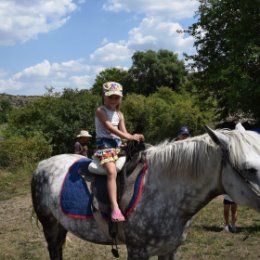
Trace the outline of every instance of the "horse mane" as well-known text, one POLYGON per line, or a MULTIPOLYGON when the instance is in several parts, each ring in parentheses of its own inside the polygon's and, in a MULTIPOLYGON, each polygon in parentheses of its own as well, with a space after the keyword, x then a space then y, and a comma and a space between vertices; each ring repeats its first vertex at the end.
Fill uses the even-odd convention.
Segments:
MULTIPOLYGON (((186 139, 181 141, 167 140, 157 145, 152 147, 147 150, 147 160, 151 163, 156 174, 169 175, 170 178, 180 174, 184 178, 195 178, 201 176, 199 175, 207 174, 205 164, 210 159, 216 160, 222 156, 222 152, 219 145, 215 144, 209 136, 208 134, 201 135, 186 139)), ((230 138, 229 151, 230 161, 234 166, 238 167, 245 155, 246 154, 253 150, 260 155, 260 139, 259 134, 251 131, 241 132, 237 130, 233 131, 221 129, 220 130, 216 130, 230 138)))
POLYGON ((251 131, 239 132, 241 131, 229 131, 231 132, 227 132, 227 136, 230 136, 229 154, 231 163, 236 167, 238 167, 241 162, 247 157, 247 155, 253 152, 257 154, 260 154, 260 136, 258 133, 251 131))

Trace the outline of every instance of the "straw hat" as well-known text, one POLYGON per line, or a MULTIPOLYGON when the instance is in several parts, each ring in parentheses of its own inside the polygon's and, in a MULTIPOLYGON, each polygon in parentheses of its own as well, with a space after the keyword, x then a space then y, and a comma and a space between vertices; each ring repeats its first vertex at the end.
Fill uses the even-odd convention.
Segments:
POLYGON ((84 130, 81 130, 79 135, 77 135, 77 138, 84 137, 89 137, 89 138, 93 136, 91 135, 90 135, 88 131, 84 130))

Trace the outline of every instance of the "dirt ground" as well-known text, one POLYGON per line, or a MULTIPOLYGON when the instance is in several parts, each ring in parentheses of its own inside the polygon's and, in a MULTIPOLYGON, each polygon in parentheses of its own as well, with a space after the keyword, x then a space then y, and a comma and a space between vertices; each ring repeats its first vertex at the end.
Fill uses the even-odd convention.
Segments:
MULTIPOLYGON (((24 197, 18 197, 8 200, 0 201, 0 260, 47 260, 49 259, 47 250, 40 223, 37 228, 37 223, 35 218, 32 214, 33 212, 32 207, 31 198, 29 195, 24 197)), ((113 259, 110 246, 95 245, 79 239, 71 234, 68 234, 66 244, 64 250, 64 258, 67 259, 79 260, 102 259, 113 259)), ((126 254, 126 250, 124 246, 120 246, 119 249, 120 255, 120 259, 125 259, 126 254)))
MULTIPOLYGON (((238 234, 227 234, 222 231, 220 220, 222 221, 222 196, 219 196, 216 201, 201 211, 204 214, 197 216, 189 233, 189 237, 183 246, 180 247, 177 254, 179 260, 227 260, 231 259, 242 260, 248 259, 253 260, 260 260, 259 241, 259 230, 260 224, 259 215, 255 212, 246 208, 239 208, 239 230, 238 234)), ((49 260, 48 252, 40 223, 37 224, 35 217, 34 218, 30 194, 6 200, 0 201, 0 260, 49 260)), ((107 246, 92 244, 78 238, 70 234, 68 234, 64 251, 64 259, 79 260, 111 260, 115 259, 111 253, 111 246, 107 246)), ((119 246, 120 260, 126 259, 126 250, 125 246, 119 246)), ((151 260, 157 259, 157 257, 152 257, 151 260)))

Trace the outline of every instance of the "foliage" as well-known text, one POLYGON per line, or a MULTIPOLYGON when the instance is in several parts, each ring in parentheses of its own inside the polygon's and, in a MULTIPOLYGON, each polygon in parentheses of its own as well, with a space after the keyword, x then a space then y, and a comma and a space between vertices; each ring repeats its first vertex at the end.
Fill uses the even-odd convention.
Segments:
MULTIPOLYGON (((61 96, 46 96, 39 99, 18 110, 10 116, 7 129, 9 136, 15 133, 27 138, 32 137, 36 131, 41 132, 46 140, 52 145, 53 154, 73 152, 75 137, 78 132, 82 129, 87 129, 95 138, 94 120, 94 115, 96 107, 100 104, 101 98, 94 95, 88 92, 83 92, 66 89, 61 96)), ((211 122, 214 114, 214 109, 209 109, 205 112, 201 111, 196 99, 191 95, 184 91, 178 93, 166 87, 162 87, 155 93, 147 97, 135 94, 128 94, 122 104, 122 110, 126 119, 126 127, 130 133, 144 133, 147 142, 153 143, 162 141, 162 140, 175 137, 180 127, 184 125, 188 126, 193 134, 200 133, 203 124, 211 122)), ((94 148, 94 138, 92 138, 92 142, 89 149, 94 148)))
POLYGON ((145 105, 146 99, 144 96, 135 94, 131 94, 126 97, 126 98, 122 103, 121 111, 122 110, 123 111, 125 119, 126 127, 129 133, 143 133, 147 123, 145 113, 145 105))
POLYGON ((0 124, 6 123, 8 118, 9 113, 11 112, 12 108, 10 101, 6 98, 0 100, 0 124))
POLYGON ((53 147, 53 154, 73 152, 76 134, 82 129, 87 129, 90 133, 94 134, 94 113, 95 109, 102 100, 88 92, 68 89, 65 89, 61 95, 50 95, 44 96, 33 102, 31 102, 22 108, 11 114, 8 123, 8 134, 17 133, 28 138, 36 131, 40 131, 53 147))
POLYGON ((179 61, 176 54, 167 50, 160 50, 157 52, 150 50, 143 52, 135 52, 132 58, 133 63, 129 70, 127 71, 121 69, 113 68, 107 69, 103 71, 97 76, 91 93, 100 95, 102 92, 102 86, 104 82, 111 81, 116 81, 122 84, 124 88, 124 95, 131 93, 141 94, 147 96, 155 92, 160 86, 167 86, 174 90, 179 90, 186 80, 186 73, 183 61, 179 61))
POLYGON ((144 134, 146 141, 153 144, 161 141, 165 139, 172 139, 176 136, 181 126, 187 125, 193 134, 197 134, 202 132, 202 126, 207 123, 211 124, 213 122, 212 118, 214 118, 214 110, 212 109, 205 112, 200 110, 200 109, 195 98, 186 92, 178 93, 167 87, 160 87, 156 93, 147 97, 135 94, 128 95, 122 106, 122 110, 125 116, 127 128, 129 132, 142 133, 144 134))
POLYGON ((132 84, 132 92, 133 92, 147 96, 152 93, 156 92, 157 88, 162 86, 166 86, 174 90, 178 90, 186 80, 186 73, 183 61, 179 61, 177 55, 170 51, 166 50, 160 50, 157 52, 150 50, 144 52, 139 51, 135 52, 132 58, 133 64, 129 71, 129 76, 131 80, 132 84))
POLYGON ((198 22, 194 23, 189 29, 189 33, 195 38, 195 46, 198 53, 190 57, 193 63, 192 67, 199 72, 196 74, 198 89, 203 97, 213 96, 216 97, 223 117, 231 113, 238 113, 242 111, 246 113, 252 113, 256 118, 260 119, 260 107, 258 103, 260 98, 259 77, 260 72, 259 55, 260 51, 259 44, 259 30, 260 18, 259 13, 260 9, 259 0, 254 0, 250 1, 244 0, 225 0, 221 1, 213 0, 202 0, 198 12, 198 22))
POLYGON ((92 89, 91 90, 93 94, 101 96, 102 94, 102 87, 105 82, 112 81, 119 82, 124 88, 124 93, 125 95, 128 91, 127 86, 129 86, 128 81, 128 72, 124 70, 116 68, 110 68, 103 71, 96 77, 95 82, 92 89))
POLYGON ((25 165, 29 165, 37 162, 50 156, 52 151, 52 148, 40 132, 35 132, 29 137, 15 136, 11 136, 0 141, 0 168, 5 168, 16 169, 25 167, 25 165))

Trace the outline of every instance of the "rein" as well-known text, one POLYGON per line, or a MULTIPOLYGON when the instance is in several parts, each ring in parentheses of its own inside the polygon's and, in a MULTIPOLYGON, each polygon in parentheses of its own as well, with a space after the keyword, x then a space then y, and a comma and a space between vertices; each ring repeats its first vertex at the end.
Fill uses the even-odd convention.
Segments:
POLYGON ((245 177, 242 171, 231 163, 229 153, 226 149, 221 150, 223 151, 222 165, 224 165, 224 163, 228 163, 235 172, 244 180, 249 187, 256 195, 260 197, 260 191, 254 187, 254 184, 245 177))

